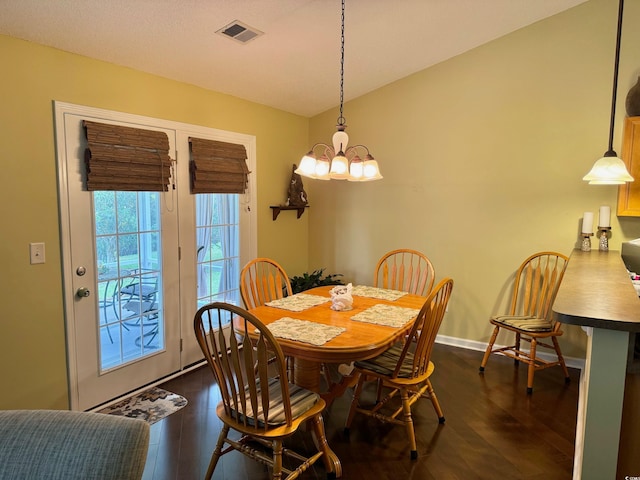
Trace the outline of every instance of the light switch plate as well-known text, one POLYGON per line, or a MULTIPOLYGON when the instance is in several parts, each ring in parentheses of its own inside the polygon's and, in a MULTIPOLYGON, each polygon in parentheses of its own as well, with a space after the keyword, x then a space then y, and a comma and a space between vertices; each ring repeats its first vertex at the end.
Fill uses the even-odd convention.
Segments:
POLYGON ((42 241, 37 243, 30 243, 30 264, 41 264, 45 263, 45 245, 42 241))

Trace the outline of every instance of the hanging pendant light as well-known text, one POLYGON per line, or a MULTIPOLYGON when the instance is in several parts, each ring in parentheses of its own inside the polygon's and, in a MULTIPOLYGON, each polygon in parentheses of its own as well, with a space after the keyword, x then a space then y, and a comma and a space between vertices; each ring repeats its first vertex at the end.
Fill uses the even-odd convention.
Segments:
POLYGON ((344 26, 345 0, 342 0, 341 30, 340 85, 340 114, 337 120, 337 130, 332 139, 332 145, 317 142, 302 159, 295 173, 308 178, 326 180, 335 179, 353 181, 369 181, 382 179, 377 162, 370 153, 367 147, 363 145, 348 146, 349 137, 345 131, 346 127, 345 119, 343 115, 344 60, 344 26), (320 158, 314 153, 317 148, 322 151, 320 158), (364 154, 364 161, 360 155, 364 154))
POLYGON ((614 67, 610 125, 608 150, 605 153, 603 157, 596 161, 589 173, 582 178, 593 185, 609 185, 622 184, 635 180, 629 173, 623 160, 619 158, 613 148, 613 139, 615 120, 615 113, 617 89, 619 61, 622 26, 624 0, 619 0, 619 7, 616 44, 614 67))

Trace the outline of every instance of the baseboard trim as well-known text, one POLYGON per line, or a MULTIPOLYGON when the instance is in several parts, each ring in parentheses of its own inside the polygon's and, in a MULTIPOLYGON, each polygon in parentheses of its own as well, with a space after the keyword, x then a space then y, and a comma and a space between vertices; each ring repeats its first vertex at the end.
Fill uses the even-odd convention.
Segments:
MULTIPOLYGON (((472 350, 484 352, 489 344, 486 343, 442 335, 437 335, 436 339, 436 343, 472 350)), ((573 357, 568 357, 564 356, 567 367, 583 370, 585 365, 585 359, 573 357)), ((539 353, 539 357, 545 360, 551 361, 555 360, 555 355, 546 353, 539 353)), ((495 345, 495 347, 502 347, 499 345, 495 345)))

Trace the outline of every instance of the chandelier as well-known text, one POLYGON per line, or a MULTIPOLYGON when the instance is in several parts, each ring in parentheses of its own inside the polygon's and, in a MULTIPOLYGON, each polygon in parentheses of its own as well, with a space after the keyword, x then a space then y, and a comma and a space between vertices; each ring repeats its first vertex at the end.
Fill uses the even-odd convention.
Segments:
POLYGON ((600 185, 610 185, 621 184, 634 181, 634 179, 629 173, 622 159, 619 158, 613 148, 613 136, 614 132, 616 100, 618 76, 621 36, 622 30, 623 8, 624 0, 619 0, 619 6, 617 32, 613 78, 613 85, 610 122, 608 150, 604 153, 603 157, 596 161, 588 174, 583 177, 583 180, 587 181, 591 184, 600 185))
POLYGON ((349 137, 345 131, 346 127, 346 121, 343 115, 344 60, 345 0, 342 0, 341 31, 340 82, 340 112, 337 120, 336 131, 332 138, 332 146, 325 143, 316 143, 300 162, 300 166, 294 172, 298 174, 312 179, 327 180, 332 179, 354 181, 368 181, 382 179, 377 162, 371 154, 366 146, 360 145, 348 146, 349 137))

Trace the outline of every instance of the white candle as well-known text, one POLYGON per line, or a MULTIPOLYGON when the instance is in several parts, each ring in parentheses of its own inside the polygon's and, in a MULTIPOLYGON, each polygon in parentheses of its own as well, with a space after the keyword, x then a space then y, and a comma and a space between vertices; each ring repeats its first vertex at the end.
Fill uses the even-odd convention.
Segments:
POLYGON ((584 212, 583 216, 582 229, 582 233, 593 233, 593 212, 584 212))
POLYGON ((601 206, 599 210, 599 221, 598 226, 601 227, 610 227, 610 207, 608 206, 601 206))

